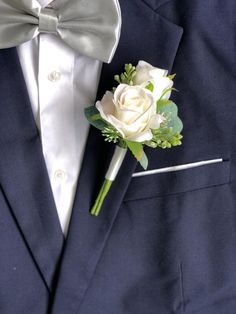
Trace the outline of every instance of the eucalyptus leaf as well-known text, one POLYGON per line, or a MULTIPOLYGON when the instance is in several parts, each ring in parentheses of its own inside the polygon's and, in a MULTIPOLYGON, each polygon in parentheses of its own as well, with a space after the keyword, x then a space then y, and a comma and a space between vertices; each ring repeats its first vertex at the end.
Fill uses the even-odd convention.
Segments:
POLYGON ((108 124, 102 119, 100 114, 96 107, 94 106, 89 106, 91 107, 85 108, 84 112, 86 117, 90 124, 94 126, 96 128, 100 130, 102 130, 107 127, 108 124))
POLYGON ((172 129, 173 134, 174 133, 181 132, 183 128, 183 124, 179 117, 178 116, 178 108, 175 103, 171 102, 170 103, 166 105, 161 107, 159 110, 160 113, 163 113, 167 120, 167 127, 172 129))
POLYGON ((177 115, 176 118, 171 121, 171 123, 169 123, 169 127, 173 128, 172 129, 172 132, 175 133, 181 133, 181 132, 183 129, 183 124, 181 120, 177 115))
POLYGON ((168 99, 161 99, 157 101, 157 112, 159 112, 162 108, 162 107, 172 104, 172 101, 168 99))
POLYGON ((139 162, 141 166, 142 166, 144 170, 147 170, 148 166, 148 159, 144 151, 143 150, 143 154, 141 160, 139 162))

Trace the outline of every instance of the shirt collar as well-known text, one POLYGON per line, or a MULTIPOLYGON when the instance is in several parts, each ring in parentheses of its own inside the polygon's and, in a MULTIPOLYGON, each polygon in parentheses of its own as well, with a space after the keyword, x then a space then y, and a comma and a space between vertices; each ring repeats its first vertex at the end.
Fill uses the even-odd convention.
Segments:
POLYGON ((63 6, 64 3, 65 5, 66 0, 52 0, 54 1, 50 0, 37 0, 42 7, 45 7, 49 5, 50 4, 53 8, 58 9, 58 8, 63 6))
POLYGON ((37 0, 42 7, 46 7, 48 4, 52 2, 52 0, 37 0))

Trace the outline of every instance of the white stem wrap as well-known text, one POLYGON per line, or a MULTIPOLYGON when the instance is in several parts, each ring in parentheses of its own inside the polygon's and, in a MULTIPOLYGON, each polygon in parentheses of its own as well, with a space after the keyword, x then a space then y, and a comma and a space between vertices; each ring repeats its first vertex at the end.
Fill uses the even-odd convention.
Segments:
POLYGON ((116 146, 111 162, 108 170, 105 177, 107 180, 114 181, 118 173, 123 161, 127 151, 127 149, 122 148, 118 146, 116 146))

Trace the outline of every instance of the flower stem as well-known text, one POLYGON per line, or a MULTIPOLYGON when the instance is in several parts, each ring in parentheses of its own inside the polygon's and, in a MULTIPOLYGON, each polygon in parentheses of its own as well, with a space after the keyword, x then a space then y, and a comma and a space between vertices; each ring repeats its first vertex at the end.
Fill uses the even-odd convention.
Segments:
POLYGON ((90 211, 92 215, 97 216, 99 215, 103 202, 109 191, 112 185, 112 184, 116 177, 122 164, 126 154, 127 150, 126 148, 123 148, 119 146, 116 146, 110 165, 106 174, 105 179, 94 205, 90 211))
POLYGON ((103 202, 110 189, 113 182, 113 181, 106 179, 105 179, 94 205, 91 211, 91 214, 95 216, 98 216, 100 212, 103 202))

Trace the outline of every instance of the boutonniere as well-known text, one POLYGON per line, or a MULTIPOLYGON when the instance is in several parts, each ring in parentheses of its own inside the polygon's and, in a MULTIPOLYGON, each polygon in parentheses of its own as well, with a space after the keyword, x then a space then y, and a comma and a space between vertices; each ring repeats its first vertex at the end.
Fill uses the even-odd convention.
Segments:
POLYGON ((167 71, 155 67, 141 60, 136 67, 131 64, 126 64, 124 73, 120 75, 115 75, 115 80, 119 85, 111 91, 106 92, 101 101, 97 101, 96 105, 85 109, 85 114, 90 124, 100 130, 102 135, 106 141, 117 144, 103 184, 94 205, 91 210, 92 215, 98 216, 104 200, 110 189, 112 184, 116 177, 128 150, 132 152, 133 155, 145 170, 148 168, 148 159, 144 151, 144 147, 148 146, 152 148, 170 148, 181 144, 183 124, 178 116, 178 109, 175 103, 170 100, 171 92, 173 89, 173 80, 176 75, 168 75, 167 71))

